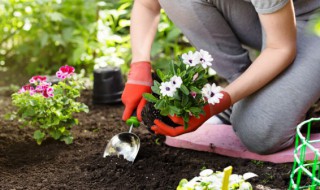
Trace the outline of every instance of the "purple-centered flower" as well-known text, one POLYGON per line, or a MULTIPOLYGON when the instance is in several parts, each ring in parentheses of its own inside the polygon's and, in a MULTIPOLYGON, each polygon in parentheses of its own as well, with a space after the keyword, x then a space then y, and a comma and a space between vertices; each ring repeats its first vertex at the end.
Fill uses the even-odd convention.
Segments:
POLYGON ((51 87, 49 87, 45 89, 42 93, 42 94, 45 98, 52 97, 54 96, 53 91, 54 93, 54 89, 51 87))
POLYGON ((207 67, 212 65, 213 58, 212 57, 208 52, 201 49, 199 53, 198 52, 199 56, 200 62, 203 68, 207 68, 207 67))
POLYGON ((211 84, 213 85, 207 84, 202 88, 202 94, 208 102, 209 103, 213 104, 213 105, 217 103, 220 103, 220 100, 223 96, 223 94, 219 92, 223 89, 219 86, 215 86, 217 85, 215 83, 211 84))
POLYGON ((183 63, 184 63, 190 66, 194 66, 200 63, 200 59, 199 54, 198 52, 192 53, 194 52, 190 51, 189 52, 182 55, 183 63))
POLYGON ((170 78, 170 81, 174 88, 180 88, 181 84, 182 86, 182 81, 181 77, 174 75, 174 76, 170 78))
POLYGON ((33 84, 37 82, 44 82, 48 79, 47 78, 46 76, 42 76, 38 75, 39 76, 34 76, 28 81, 32 84, 33 84))
POLYGON ((74 67, 66 65, 61 67, 60 67, 59 71, 56 72, 56 76, 61 79, 69 78, 74 72, 75 68, 74 70, 74 67))
POLYGON ((159 88, 160 88, 160 93, 164 96, 173 97, 174 93, 176 92, 176 88, 173 86, 171 82, 162 82, 159 88))

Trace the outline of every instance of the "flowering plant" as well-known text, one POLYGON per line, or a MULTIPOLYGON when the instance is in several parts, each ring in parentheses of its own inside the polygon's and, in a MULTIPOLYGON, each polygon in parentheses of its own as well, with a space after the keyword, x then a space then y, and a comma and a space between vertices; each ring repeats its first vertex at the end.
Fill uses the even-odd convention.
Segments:
POLYGON ((201 171, 199 175, 200 176, 195 177, 189 181, 186 179, 182 179, 179 183, 177 190, 221 190, 224 185, 227 185, 226 189, 231 190, 253 190, 252 185, 248 182, 246 182, 246 180, 257 176, 256 174, 250 172, 243 174, 245 175, 232 174, 229 176, 227 176, 227 182, 226 184, 223 183, 223 180, 226 176, 225 176, 227 172, 223 171, 223 172, 220 171, 214 172, 210 169, 206 169, 202 171, 201 171))
POLYGON ((60 67, 56 74, 60 81, 56 84, 49 83, 46 76, 34 76, 29 80, 29 84, 25 85, 16 93, 12 94, 12 103, 19 109, 13 113, 11 118, 19 118, 23 125, 22 127, 28 126, 35 129, 33 136, 37 143, 41 144, 44 139, 48 136, 50 136, 56 140, 60 140, 68 144, 73 143, 73 137, 70 131, 71 127, 78 124, 78 120, 74 118, 73 113, 80 112, 88 112, 88 107, 84 104, 76 101, 76 98, 80 96, 80 92, 83 88, 83 85, 76 81, 74 75, 74 68, 68 65, 60 67))
POLYGON ((160 110, 160 114, 164 116, 171 115, 175 115, 183 118, 185 128, 188 127, 189 116, 199 117, 201 114, 205 114, 202 108, 205 104, 210 103, 212 104, 219 103, 223 95, 219 92, 223 89, 214 83, 209 85, 208 78, 210 77, 209 72, 209 68, 212 64, 213 58, 209 53, 203 50, 193 52, 189 52, 182 55, 178 62, 171 62, 169 72, 164 73, 160 70, 155 71, 160 79, 159 83, 156 79, 153 86, 151 87, 153 94, 147 93, 143 95, 146 100, 155 104, 154 107, 158 110, 160 110))

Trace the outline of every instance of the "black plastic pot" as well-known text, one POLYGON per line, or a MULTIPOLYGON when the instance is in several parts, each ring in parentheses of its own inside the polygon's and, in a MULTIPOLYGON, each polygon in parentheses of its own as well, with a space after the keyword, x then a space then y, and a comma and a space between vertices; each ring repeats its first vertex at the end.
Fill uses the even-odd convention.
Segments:
POLYGON ((117 103, 121 102, 121 96, 123 91, 124 85, 122 75, 120 69, 115 67, 102 67, 104 68, 95 69, 94 71, 94 75, 93 96, 93 103, 96 104, 110 104, 117 103))

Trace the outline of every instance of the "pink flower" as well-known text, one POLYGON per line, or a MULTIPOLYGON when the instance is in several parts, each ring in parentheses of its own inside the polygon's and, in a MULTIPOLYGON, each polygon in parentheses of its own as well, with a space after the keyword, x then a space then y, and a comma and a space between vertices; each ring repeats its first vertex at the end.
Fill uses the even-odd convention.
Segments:
POLYGON ((27 91, 34 90, 34 89, 29 83, 28 85, 24 85, 18 92, 19 93, 23 93, 27 91))
POLYGON ((32 86, 29 91, 29 93, 32 97, 36 92, 35 90, 32 86))
POLYGON ((190 95, 194 98, 195 98, 197 94, 196 92, 192 91, 191 90, 190 95))
POLYGON ((28 81, 32 84, 33 84, 37 82, 44 82, 48 79, 47 78, 46 76, 42 76, 38 75, 39 76, 34 76, 28 81))
POLYGON ((22 93, 26 92, 26 91, 23 87, 17 92, 21 94, 22 93))
POLYGON ((40 85, 41 86, 46 89, 47 88, 51 86, 53 84, 48 82, 47 82, 44 82, 40 83, 40 85))
POLYGON ((36 86, 35 91, 38 93, 42 93, 43 92, 45 88, 41 85, 37 85, 39 86, 36 86))
POLYGON ((74 67, 66 65, 61 67, 60 67, 59 71, 56 72, 56 76, 61 79, 64 79, 69 77, 73 74, 75 69, 74 68, 74 67))
POLYGON ((45 89, 42 93, 45 98, 52 97, 54 96, 53 91, 54 93, 54 89, 51 87, 49 87, 45 89))
POLYGON ((37 86, 36 86, 35 90, 37 93, 41 93, 47 89, 47 88, 51 86, 51 83, 49 83, 45 81, 43 82, 42 82, 37 86))

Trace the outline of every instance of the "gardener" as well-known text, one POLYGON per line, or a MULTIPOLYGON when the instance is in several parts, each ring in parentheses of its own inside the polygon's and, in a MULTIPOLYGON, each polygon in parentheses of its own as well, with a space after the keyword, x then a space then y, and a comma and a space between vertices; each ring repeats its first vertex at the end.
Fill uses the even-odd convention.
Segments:
MULTIPOLYGON (((183 126, 173 128, 156 119, 151 129, 157 134, 175 136, 195 130, 211 116, 223 111, 233 105, 230 121, 237 135, 249 150, 261 154, 269 154, 278 151, 291 145, 294 139, 296 125, 304 119, 307 111, 320 96, 320 84, 319 80, 320 66, 320 39, 307 29, 308 24, 316 20, 311 16, 320 8, 320 0, 314 0, 246 0, 136 0, 133 7, 131 20, 132 58, 131 68, 122 97, 125 108, 123 115, 123 120, 128 119, 133 111, 137 109, 138 116, 141 121, 141 111, 146 101, 142 98, 142 94, 151 91, 152 80, 151 76, 150 55, 151 46, 157 29, 160 8, 161 6, 172 20, 182 31, 194 46, 198 49, 208 50, 215 60, 211 67, 222 77, 228 80, 229 84, 222 92, 224 95, 218 104, 204 106, 206 114, 198 118, 190 117, 188 130, 184 130, 183 126), (242 45, 248 46, 262 51, 253 63, 249 58, 248 52, 242 45)), ((181 118, 169 116, 176 122, 181 124, 181 118)))

